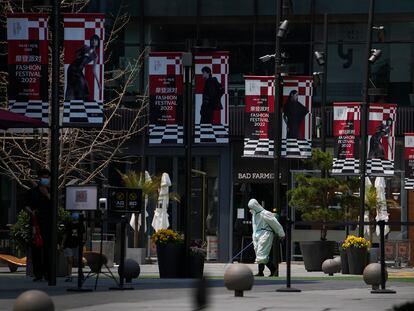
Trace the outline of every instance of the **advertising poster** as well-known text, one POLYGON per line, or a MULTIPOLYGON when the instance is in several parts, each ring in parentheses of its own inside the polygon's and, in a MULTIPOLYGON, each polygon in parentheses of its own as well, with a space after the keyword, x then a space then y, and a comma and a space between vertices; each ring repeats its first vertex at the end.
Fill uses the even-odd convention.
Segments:
POLYGON ((69 13, 63 15, 64 23, 64 65, 65 79, 63 119, 62 126, 67 127, 101 127, 104 121, 103 106, 104 100, 103 96, 104 78, 104 42, 105 38, 104 25, 104 14, 87 14, 69 13))
POLYGON ((356 147, 356 139, 359 139, 360 131, 360 103, 333 103, 333 134, 336 138, 335 153, 333 161, 332 174, 355 175, 359 174, 359 163, 356 147))
POLYGON ((313 77, 307 76, 284 76, 283 81, 282 110, 282 145, 281 156, 288 158, 311 158, 312 136, 312 117, 311 113, 313 88, 313 77))
MULTIPOLYGON (((376 103, 369 105, 368 123, 367 132, 367 155, 366 172, 368 176, 392 176, 394 172, 395 134, 396 111, 397 107, 395 104, 383 104, 376 103)), ((332 172, 334 174, 356 175, 359 174, 359 152, 355 151, 356 143, 352 141, 354 136, 357 143, 360 135, 360 103, 349 103, 334 103, 334 134, 338 139, 332 172)))
POLYGON ((33 13, 15 13, 7 15, 8 64, 8 101, 10 111, 43 121, 48 124, 48 109, 49 111, 48 99, 48 19, 46 14, 33 13))
POLYGON ((414 189, 414 133, 405 133, 405 147, 404 151, 405 173, 405 188, 406 190, 410 190, 414 189))
POLYGON ((273 138, 274 134, 273 130, 274 108, 274 77, 270 76, 245 76, 245 133, 243 155, 245 157, 260 157, 273 158, 274 150, 274 142, 273 138))
POLYGON ((198 53, 194 55, 195 71, 195 122, 194 141, 196 144, 209 143, 224 144, 229 142, 228 132, 229 108, 228 84, 229 62, 229 52, 210 52, 208 53, 198 53))
POLYGON ((182 52, 154 52, 149 54, 149 94, 150 98, 149 105, 149 145, 164 144, 183 144, 183 83, 182 60, 182 52))
POLYGON ((369 108, 368 135, 367 158, 367 175, 372 176, 387 176, 394 175, 395 138, 396 111, 397 107, 395 104, 370 104, 369 108))

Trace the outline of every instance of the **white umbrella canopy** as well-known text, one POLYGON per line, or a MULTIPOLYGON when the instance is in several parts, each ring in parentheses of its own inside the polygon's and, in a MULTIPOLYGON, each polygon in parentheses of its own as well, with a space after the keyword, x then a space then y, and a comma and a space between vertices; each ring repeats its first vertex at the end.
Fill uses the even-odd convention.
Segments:
MULTIPOLYGON (((142 222, 141 218, 142 220, 141 214, 138 215, 138 226, 136 229, 135 225, 135 221, 136 213, 133 213, 130 220, 130 226, 132 227, 134 231, 138 231, 140 229, 142 222)), ((147 231, 146 220, 146 219, 149 215, 147 211, 148 201, 148 195, 145 195, 144 198, 144 208, 145 218, 144 225, 144 229, 145 233, 147 231)), ((145 171, 145 182, 151 182, 152 180, 150 175, 148 171, 145 171)))
POLYGON ((159 191, 158 204, 157 208, 155 209, 154 216, 152 223, 152 227, 157 231, 161 229, 167 229, 169 226, 168 212, 169 198, 169 188, 171 185, 171 181, 168 173, 163 173, 161 178, 161 182, 159 191))
MULTIPOLYGON (((383 221, 388 221, 389 217, 389 212, 388 214, 386 199, 385 190, 386 186, 385 179, 384 177, 378 177, 375 179, 375 183, 374 185, 376 189, 378 203, 376 213, 377 213, 376 217, 376 221, 385 220, 383 221)), ((385 235, 389 233, 390 229, 388 225, 386 225, 385 228, 385 235)), ((380 230, 379 226, 376 226, 376 233, 378 237, 380 234, 380 230)))

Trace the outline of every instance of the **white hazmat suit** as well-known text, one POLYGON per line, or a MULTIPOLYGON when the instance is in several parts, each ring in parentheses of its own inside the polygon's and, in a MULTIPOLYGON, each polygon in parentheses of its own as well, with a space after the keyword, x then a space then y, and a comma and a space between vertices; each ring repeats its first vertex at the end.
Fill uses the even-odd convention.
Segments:
POLYGON ((267 264, 269 260, 269 255, 272 247, 274 235, 275 233, 279 238, 283 238, 285 235, 283 228, 277 220, 274 214, 266 210, 258 203, 256 199, 251 199, 248 204, 248 206, 253 216, 252 217, 253 234, 252 236, 254 248, 256 255, 256 262, 259 264, 267 264))

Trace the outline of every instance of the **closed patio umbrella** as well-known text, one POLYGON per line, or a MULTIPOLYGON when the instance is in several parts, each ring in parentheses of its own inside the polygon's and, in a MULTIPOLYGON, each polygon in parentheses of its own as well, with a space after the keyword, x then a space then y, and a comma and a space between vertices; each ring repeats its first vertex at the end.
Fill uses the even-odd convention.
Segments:
POLYGON ((171 185, 171 181, 168 173, 163 173, 161 179, 157 208, 155 209, 154 216, 152 223, 152 227, 157 231, 161 229, 167 229, 169 226, 168 214, 169 196, 169 188, 171 185))
MULTIPOLYGON (((388 221, 389 217, 389 212, 388 214, 386 199, 385 190, 386 186, 384 177, 377 177, 375 180, 375 185, 377 196, 378 204, 376 212, 377 213, 376 217, 376 221, 385 220, 383 221, 388 221)), ((390 231, 390 229, 388 225, 386 225, 384 229, 385 235, 387 235, 390 231)), ((379 226, 376 226, 376 233, 378 237, 380 234, 380 230, 379 226)))

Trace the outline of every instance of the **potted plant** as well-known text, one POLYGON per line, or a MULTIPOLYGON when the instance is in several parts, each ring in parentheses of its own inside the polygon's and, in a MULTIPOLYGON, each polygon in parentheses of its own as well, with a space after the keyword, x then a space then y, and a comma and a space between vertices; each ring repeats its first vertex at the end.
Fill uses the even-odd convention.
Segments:
POLYGON ((183 275, 184 248, 183 239, 182 235, 170 229, 160 229, 152 235, 152 241, 156 244, 157 250, 158 265, 159 269, 160 278, 175 278, 182 277, 183 275))
POLYGON ((206 246, 207 244, 202 242, 202 240, 194 240, 191 242, 190 251, 190 257, 189 268, 190 278, 202 278, 203 276, 204 264, 207 253, 206 246))
POLYGON ((309 271, 321 271, 323 261, 329 258, 333 258, 336 242, 327 240, 328 227, 324 223, 329 221, 342 220, 346 217, 346 213, 341 203, 342 196, 349 185, 347 181, 341 181, 333 177, 329 176, 329 170, 332 166, 332 155, 327 152, 323 152, 316 148, 312 152, 312 164, 321 171, 321 177, 299 175, 296 179, 297 185, 288 192, 288 197, 290 206, 297 208, 300 213, 303 220, 308 221, 321 221, 320 232, 320 241, 304 241, 300 242, 300 246, 306 270, 309 271))
POLYGON ((349 235, 346 239, 342 245, 342 249, 346 250, 348 260, 349 268, 349 274, 355 274, 362 275, 363 271, 366 266, 367 262, 368 247, 370 246, 370 242, 365 239, 366 238, 349 235))
MULTIPOLYGON (((16 223, 11 226, 10 231, 10 235, 11 239, 15 241, 20 258, 24 253, 27 258, 27 262, 26 271, 27 275, 32 275, 31 254, 31 249, 32 235, 31 230, 30 217, 26 210, 21 210, 18 214, 16 223)), ((70 213, 61 207, 58 207, 58 222, 57 229, 58 237, 57 239, 58 245, 61 245, 62 243, 64 231, 64 224, 68 222, 71 218, 70 213)), ((62 276, 66 275, 67 266, 61 247, 57 252, 57 276, 62 276)))

